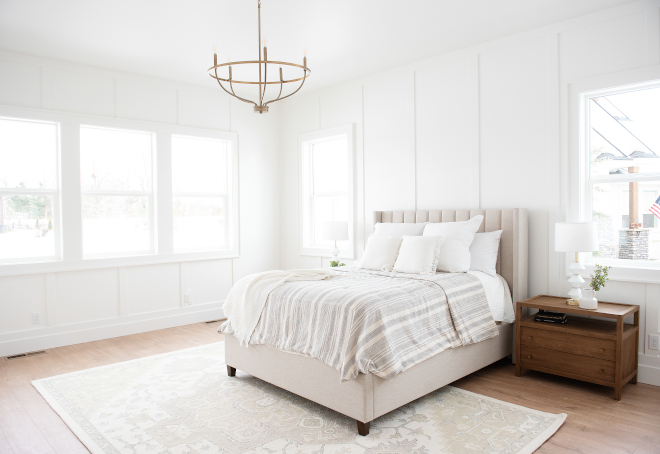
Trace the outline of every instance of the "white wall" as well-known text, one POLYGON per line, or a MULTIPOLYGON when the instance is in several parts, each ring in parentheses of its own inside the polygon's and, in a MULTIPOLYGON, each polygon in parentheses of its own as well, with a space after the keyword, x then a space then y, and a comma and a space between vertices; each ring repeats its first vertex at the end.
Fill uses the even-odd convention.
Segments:
POLYGON ((0 277, 0 356, 16 353, 220 318, 222 303, 233 283, 246 274, 279 267, 279 153, 277 108, 266 115, 255 115, 250 107, 240 102, 233 103, 220 89, 216 90, 0 51, 0 106, 15 106, 42 111, 92 115, 98 118, 115 118, 203 128, 237 133, 239 153, 240 258, 191 261, 0 277), (193 291, 193 304, 184 306, 183 292, 193 291), (32 324, 31 312, 40 312, 42 319, 40 324, 32 324))
MULTIPOLYGON (((327 260, 298 254, 298 179, 296 135, 343 124, 354 124, 356 132, 357 235, 359 256, 364 248, 364 240, 371 228, 372 210, 389 210, 522 207, 529 210, 529 295, 544 294, 562 295, 567 289, 564 274, 564 256, 554 252, 551 238, 555 222, 567 219, 572 194, 567 187, 567 173, 574 171, 570 166, 568 137, 571 130, 568 99, 569 84, 581 79, 659 64, 660 60, 660 0, 638 2, 484 44, 294 98, 286 103, 282 119, 282 253, 285 268, 314 267, 327 264, 327 260)), ((646 350, 645 333, 659 333, 660 285, 656 283, 613 281, 599 294, 600 299, 641 305, 640 380, 660 385, 660 358, 657 352, 646 350)))

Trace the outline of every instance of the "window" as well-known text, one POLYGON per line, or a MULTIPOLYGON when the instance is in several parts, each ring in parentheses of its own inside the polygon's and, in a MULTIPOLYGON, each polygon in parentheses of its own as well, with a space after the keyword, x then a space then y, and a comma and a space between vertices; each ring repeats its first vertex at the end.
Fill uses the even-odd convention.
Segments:
POLYGON ((155 138, 152 133, 87 126, 80 126, 80 152, 83 234, 83 253, 85 257, 129 255, 154 252, 154 222, 153 175, 155 138))
POLYGON ((172 136, 172 151, 174 252, 187 251, 227 249, 231 247, 231 206, 232 200, 230 196, 231 188, 231 141, 183 136, 172 136))
POLYGON ((593 253, 592 262, 640 266, 660 266, 660 217, 651 209, 660 195, 660 85, 646 86, 632 86, 603 91, 585 98, 585 148, 584 157, 586 202, 585 207, 585 218, 597 222, 599 238, 599 250, 593 253))
POLYGON ((324 221, 347 221, 349 226, 349 240, 336 242, 344 258, 353 258, 353 155, 352 126, 346 126, 300 136, 301 199, 301 253, 308 255, 327 255, 334 244, 331 240, 324 239, 322 235, 324 221))
POLYGON ((59 147, 59 124, 6 118, 0 118, 0 262, 33 261, 60 258, 59 240, 58 151, 59 147))

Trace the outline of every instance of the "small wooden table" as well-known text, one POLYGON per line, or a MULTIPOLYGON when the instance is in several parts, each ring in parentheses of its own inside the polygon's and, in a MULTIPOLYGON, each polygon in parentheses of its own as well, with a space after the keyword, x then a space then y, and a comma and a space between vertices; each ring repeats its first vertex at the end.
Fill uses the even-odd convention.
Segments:
POLYGON ((566 298, 541 295, 517 303, 516 322, 516 376, 520 376, 522 367, 530 369, 562 376, 615 388, 615 399, 620 401, 622 387, 629 382, 636 384, 638 367, 639 317, 639 305, 633 305, 603 302, 599 301, 597 310, 587 310, 566 304, 566 298), (533 321, 534 316, 522 317, 523 307, 560 312, 568 314, 568 321, 565 325, 533 321), (574 315, 590 316, 613 319, 617 322, 578 317, 574 315), (624 324, 624 318, 634 314, 634 324, 624 324))

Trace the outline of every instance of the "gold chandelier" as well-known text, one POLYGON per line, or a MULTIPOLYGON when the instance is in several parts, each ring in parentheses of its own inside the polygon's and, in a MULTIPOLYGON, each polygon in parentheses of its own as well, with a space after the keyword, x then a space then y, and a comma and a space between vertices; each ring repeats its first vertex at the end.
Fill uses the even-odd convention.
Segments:
POLYGON ((302 65, 288 62, 274 61, 268 61, 267 56, 267 49, 265 39, 263 41, 263 59, 262 61, 261 18, 261 0, 258 0, 258 22, 259 56, 259 60, 229 62, 220 64, 217 61, 217 55, 214 47, 214 65, 208 71, 210 76, 216 80, 222 89, 230 95, 244 102, 249 103, 254 105, 254 111, 260 114, 268 112, 268 104, 287 98, 298 92, 304 84, 306 78, 310 76, 311 71, 307 66, 306 51, 304 56, 302 65), (232 68, 233 65, 258 65, 258 81, 237 80, 233 79, 232 68), (234 84, 259 85, 259 97, 257 102, 242 97, 237 95, 234 90, 234 84), (303 71, 300 77, 290 79, 284 79, 283 75, 282 66, 287 66, 297 68, 303 71), (268 65, 279 65, 279 81, 267 81, 268 65), (279 85, 279 93, 276 97, 266 101, 266 90, 269 85, 279 85), (300 81, 300 85, 290 94, 282 96, 284 84, 294 83, 300 81), (221 68, 228 68, 224 76, 219 75, 218 70, 221 68), (228 84, 229 90, 223 85, 223 81, 228 84), (262 77, 262 68, 263 70, 263 80, 262 77))

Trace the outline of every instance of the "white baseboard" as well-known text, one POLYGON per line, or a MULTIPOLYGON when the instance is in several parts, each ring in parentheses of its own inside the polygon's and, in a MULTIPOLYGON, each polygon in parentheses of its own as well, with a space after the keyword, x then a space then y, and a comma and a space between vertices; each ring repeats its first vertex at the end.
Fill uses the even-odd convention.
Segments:
POLYGON ((49 327, 0 335, 0 356, 4 356, 82 343, 184 325, 213 320, 223 318, 222 302, 209 303, 161 311, 73 324, 49 327))
POLYGON ((660 386, 660 357, 643 354, 639 354, 638 375, 638 382, 643 383, 660 386))

